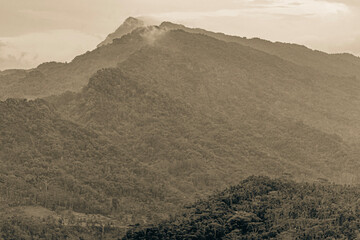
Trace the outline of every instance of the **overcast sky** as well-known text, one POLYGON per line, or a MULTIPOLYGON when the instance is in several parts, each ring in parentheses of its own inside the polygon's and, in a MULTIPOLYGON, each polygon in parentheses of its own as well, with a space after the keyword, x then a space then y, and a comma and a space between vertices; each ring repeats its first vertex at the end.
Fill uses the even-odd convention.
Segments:
POLYGON ((230 34, 248 37, 258 37, 274 41, 289 42, 303 44, 311 48, 331 52, 349 52, 360 56, 360 0, 0 0, 0 69, 13 68, 32 68, 45 61, 70 61, 77 55, 92 49, 110 33, 114 31, 128 16, 148 16, 159 21, 166 20, 184 24, 191 27, 198 27, 230 34))

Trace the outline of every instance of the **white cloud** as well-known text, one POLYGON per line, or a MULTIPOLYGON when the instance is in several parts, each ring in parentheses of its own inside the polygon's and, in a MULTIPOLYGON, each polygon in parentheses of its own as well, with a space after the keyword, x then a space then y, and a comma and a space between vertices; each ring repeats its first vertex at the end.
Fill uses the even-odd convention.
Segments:
MULTIPOLYGON (((329 15, 349 12, 348 6, 342 3, 322 1, 310 0, 277 0, 269 4, 267 11, 274 14, 300 15, 309 15, 307 14, 315 15, 319 15, 324 16, 329 15)), ((262 5, 265 6, 267 5, 262 5)))
POLYGON ((32 33, 14 37, 0 38, 1 45, 0 48, 0 69, 11 68, 31 68, 43 62, 52 61, 62 61, 60 62, 71 61, 76 56, 96 47, 97 44, 102 40, 101 38, 73 30, 54 30, 50 31, 37 33, 32 33))
POLYGON ((210 11, 189 11, 177 12, 179 11, 151 14, 150 16, 163 19, 180 20, 188 21, 190 19, 196 19, 210 17, 237 17, 241 15, 249 14, 268 15, 266 14, 277 15, 282 15, 303 16, 307 15, 318 16, 327 16, 337 14, 345 14, 349 12, 349 8, 343 3, 332 2, 311 0, 282 0, 266 1, 246 0, 242 0, 241 3, 240 8, 225 9, 221 9, 210 11))

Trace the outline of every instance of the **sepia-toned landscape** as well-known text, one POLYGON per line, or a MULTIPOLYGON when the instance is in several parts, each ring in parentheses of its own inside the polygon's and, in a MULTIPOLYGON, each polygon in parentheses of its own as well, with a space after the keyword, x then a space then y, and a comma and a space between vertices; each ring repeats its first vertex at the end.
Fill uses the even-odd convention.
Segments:
POLYGON ((20 239, 278 239, 360 239, 360 57, 347 53, 330 54, 293 43, 274 42, 258 38, 241 37, 187 26, 169 21, 149 25, 143 18, 128 17, 115 31, 111 33, 92 50, 87 51, 68 62, 49 61, 29 69, 3 69, 0 73, 0 240, 20 239))

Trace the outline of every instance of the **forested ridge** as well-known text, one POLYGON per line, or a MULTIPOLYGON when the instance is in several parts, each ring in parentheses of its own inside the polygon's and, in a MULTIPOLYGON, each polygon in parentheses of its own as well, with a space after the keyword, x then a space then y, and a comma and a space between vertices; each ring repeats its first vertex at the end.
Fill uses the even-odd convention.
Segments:
POLYGON ((174 216, 169 220, 158 225, 145 227, 138 226, 128 231, 123 239, 258 239, 358 239, 360 235, 359 229, 360 225, 360 211, 358 197, 360 193, 359 187, 344 186, 327 183, 299 183, 282 179, 271 179, 267 177, 249 177, 237 185, 231 187, 206 199, 197 201, 195 204, 187 206, 182 213, 174 216))

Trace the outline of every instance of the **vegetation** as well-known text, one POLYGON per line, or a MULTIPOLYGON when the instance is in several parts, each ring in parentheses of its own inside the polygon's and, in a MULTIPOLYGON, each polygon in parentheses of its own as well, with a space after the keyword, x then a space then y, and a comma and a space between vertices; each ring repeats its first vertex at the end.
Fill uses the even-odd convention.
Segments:
POLYGON ((194 204, 187 207, 182 214, 177 215, 159 225, 144 227, 139 226, 128 231, 124 239, 358 239, 360 235, 359 229, 360 215, 359 203, 354 201, 360 193, 360 187, 341 186, 324 183, 296 183, 292 181, 276 179, 271 179, 267 177, 249 177, 238 185, 231 187, 220 193, 214 195, 205 200, 198 201, 194 204))
MULTIPOLYGON (((157 224, 180 210, 182 206, 239 182, 250 175, 282 176, 299 181, 314 181, 318 180, 352 184, 359 182, 359 101, 357 71, 352 71, 347 63, 358 64, 351 56, 335 56, 315 53, 305 48, 302 57, 294 58, 298 53, 298 47, 249 40, 196 30, 169 30, 169 23, 156 27, 137 28, 127 35, 135 26, 123 26, 96 49, 77 57, 70 63, 45 63, 32 70, 8 70, 0 73, 0 98, 9 98, 0 103, 0 208, 0 238, 8 239, 89 238, 92 234, 96 239, 120 237, 129 224, 157 224), (340 69, 337 75, 326 71, 332 63, 340 69), (305 59, 315 57, 317 65, 309 66, 305 59), (37 100, 15 99, 8 96, 25 98, 45 97, 37 100), (350 75, 341 74, 349 70, 350 75)), ((238 238, 287 238, 352 238, 358 234, 354 229, 357 216, 350 199, 358 193, 358 189, 325 184, 314 185, 252 177, 242 183, 191 207, 184 217, 177 217, 147 230, 136 228, 128 232, 127 238, 171 238, 171 234, 180 238, 238 238), (338 214, 352 217, 344 219, 338 221, 338 214), (314 207, 316 213, 307 211, 309 204, 314 207), (294 208, 303 209, 303 214, 294 208)))
POLYGON ((339 76, 360 76, 360 72, 359 68, 360 64, 360 59, 354 55, 348 54, 329 54, 319 51, 310 49, 304 46, 295 44, 268 41, 263 39, 255 38, 249 39, 245 37, 232 36, 221 33, 216 33, 200 29, 189 28, 185 26, 168 22, 163 22, 160 27, 170 30, 182 30, 186 32, 205 35, 225 42, 236 43, 256 49, 269 54, 277 56, 283 59, 301 66, 305 66, 311 68, 319 70, 324 73, 339 76))
POLYGON ((7 128, 1 128, 0 155, 0 195, 4 203, 9 207, 35 205, 44 207, 54 211, 69 209, 76 212, 107 215, 118 220, 120 225, 124 225, 134 222, 163 218, 162 214, 171 210, 171 206, 179 201, 169 202, 168 198, 176 198, 177 193, 170 189, 165 177, 135 159, 131 159, 125 152, 93 132, 86 130, 71 122, 61 119, 48 103, 43 100, 32 101, 10 99, 0 103, 0 125, 7 128), (149 214, 156 210, 158 214, 149 214))

